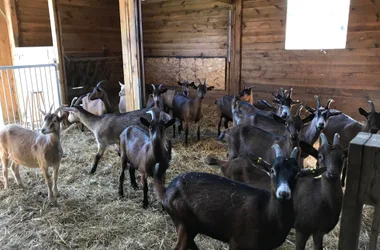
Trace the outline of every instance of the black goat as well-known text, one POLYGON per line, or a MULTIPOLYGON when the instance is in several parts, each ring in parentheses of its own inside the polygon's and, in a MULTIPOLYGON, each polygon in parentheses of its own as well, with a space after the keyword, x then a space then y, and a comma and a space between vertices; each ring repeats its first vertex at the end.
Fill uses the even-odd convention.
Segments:
MULTIPOLYGON (((140 120, 143 125, 149 128, 149 133, 138 126, 130 126, 123 131, 120 136, 121 169, 119 187, 119 195, 123 197, 123 185, 125 177, 125 171, 129 162, 129 170, 131 185, 134 189, 137 189, 137 185, 135 175, 135 168, 141 173, 141 178, 143 185, 144 198, 143 199, 143 206, 145 209, 148 205, 148 196, 147 198, 148 189, 147 176, 153 177, 154 167, 156 164, 160 164, 161 170, 165 171, 169 167, 170 153, 170 145, 165 135, 165 129, 173 124, 176 121, 173 119, 167 122, 164 121, 164 114, 161 110, 158 120, 154 111, 148 111, 152 116, 152 121, 150 122, 143 117, 140 117, 140 120)), ((161 176, 161 182, 165 182, 164 172, 161 176)))
MULTIPOLYGON (((162 182, 156 180, 155 185, 164 208, 171 217, 176 227, 178 238, 175 250, 198 249, 193 239, 198 234, 203 234, 224 242, 228 243, 231 249, 273 249, 279 247, 285 240, 294 221, 294 212, 292 199, 297 177, 301 170, 298 165, 296 159, 297 149, 292 150, 289 160, 285 158, 283 153, 278 145, 274 145, 276 156, 271 169, 271 191, 256 189, 242 183, 233 181, 224 177, 205 173, 188 173, 180 175, 170 182, 166 190, 162 182)), ((159 169, 155 175, 155 179, 160 180, 159 169)))

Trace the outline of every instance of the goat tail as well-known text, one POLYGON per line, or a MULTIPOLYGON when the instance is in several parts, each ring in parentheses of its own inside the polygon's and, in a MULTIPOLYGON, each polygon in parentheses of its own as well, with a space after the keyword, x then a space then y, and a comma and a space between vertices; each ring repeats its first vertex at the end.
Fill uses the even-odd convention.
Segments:
POLYGON ((165 182, 165 178, 166 168, 160 164, 158 162, 155 166, 154 173, 154 183, 155 189, 157 193, 159 200, 162 201, 164 197, 166 191, 165 182))

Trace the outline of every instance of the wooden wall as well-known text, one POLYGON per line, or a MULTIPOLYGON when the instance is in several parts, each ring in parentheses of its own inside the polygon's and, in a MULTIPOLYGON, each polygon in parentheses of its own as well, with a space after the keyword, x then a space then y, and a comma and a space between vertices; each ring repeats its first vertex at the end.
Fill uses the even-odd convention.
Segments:
POLYGON ((347 49, 339 50, 313 51, 285 51, 286 0, 243 0, 242 55, 241 88, 245 85, 252 85, 256 86, 257 97, 261 98, 270 99, 270 92, 279 87, 294 87, 295 97, 309 104, 315 106, 314 94, 320 95, 325 104, 328 98, 334 98, 335 102, 332 107, 340 109, 352 116, 362 119, 357 110, 360 105, 368 110, 367 100, 371 98, 380 110, 380 30, 380 1, 368 0, 351 0, 347 44, 347 49))
POLYGON ((226 93, 226 84, 225 80, 226 72, 226 64, 228 53, 228 45, 229 15, 231 7, 230 0, 205 0, 201 1, 197 0, 176 0, 161 2, 146 0, 148 1, 142 3, 142 13, 143 39, 145 62, 145 76, 146 84, 157 83, 164 83, 170 85, 176 86, 178 81, 186 80, 195 81, 197 77, 203 79, 207 78, 210 85, 213 85, 223 93, 226 93))
POLYGON ((47 0, 10 0, 15 3, 16 7, 16 11, 18 24, 18 42, 20 47, 39 46, 52 46, 52 41, 50 23, 48 5, 47 0))
POLYGON ((82 55, 86 56, 95 55, 100 55, 103 51, 103 47, 105 46, 114 53, 121 54, 121 38, 120 25, 119 2, 115 0, 59 0, 59 7, 62 26, 63 42, 65 54, 72 55, 82 55))

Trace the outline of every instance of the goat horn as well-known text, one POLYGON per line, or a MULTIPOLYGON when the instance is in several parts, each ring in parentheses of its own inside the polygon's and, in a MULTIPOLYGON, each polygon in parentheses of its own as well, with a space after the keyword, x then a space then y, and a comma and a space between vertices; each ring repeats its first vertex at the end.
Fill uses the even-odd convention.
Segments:
POLYGON ((333 99, 329 99, 327 102, 327 105, 326 103, 325 109, 329 109, 330 106, 333 101, 334 103, 334 100, 333 99))
POLYGON ((375 112, 375 108, 374 104, 370 99, 368 102, 370 106, 371 110, 371 112, 375 112))
POLYGON ((320 109, 322 105, 321 104, 319 97, 316 95, 313 97, 316 99, 317 103, 317 109, 320 109))
POLYGON ((106 82, 106 80, 103 80, 99 82, 96 86, 96 88, 100 87, 100 83, 101 84, 104 82, 106 82))
POLYGON ((290 155, 290 158, 297 159, 298 152, 298 148, 296 147, 295 146, 290 155))
POLYGON ((56 111, 53 113, 57 115, 61 109, 62 110, 64 108, 63 104, 62 106, 58 107, 56 111))
POLYGON ((159 92, 160 91, 163 85, 164 84, 160 84, 158 88, 159 92))
POLYGON ((291 99, 292 98, 292 94, 293 88, 291 88, 288 94, 288 99, 291 99))
POLYGON ((54 106, 54 104, 52 105, 51 106, 49 110, 48 114, 51 114, 53 106, 54 106))
POLYGON ((340 135, 337 133, 335 133, 333 143, 334 146, 336 146, 340 144, 340 135))
POLYGON ((285 92, 284 88, 281 87, 280 91, 281 89, 281 93, 282 97, 285 97, 285 92))
POLYGON ((156 93, 156 88, 154 84, 151 84, 153 91, 153 93, 156 93))
POLYGON ((323 145, 327 145, 328 143, 327 137, 326 137, 324 133, 321 133, 320 135, 321 143, 322 147, 323 145))
POLYGON ((279 145, 278 144, 274 144, 271 148, 275 151, 276 157, 276 158, 281 157, 283 157, 283 153, 279 145))
POLYGON ((152 120, 155 120, 156 119, 156 115, 154 111, 152 110, 148 110, 150 111, 145 112, 151 115, 152 116, 152 120))
POLYGON ((297 110, 296 112, 296 116, 300 116, 300 113, 303 108, 303 105, 300 105, 297 110))
POLYGON ((74 97, 71 102, 70 107, 72 107, 77 99, 78 99, 78 97, 74 97))

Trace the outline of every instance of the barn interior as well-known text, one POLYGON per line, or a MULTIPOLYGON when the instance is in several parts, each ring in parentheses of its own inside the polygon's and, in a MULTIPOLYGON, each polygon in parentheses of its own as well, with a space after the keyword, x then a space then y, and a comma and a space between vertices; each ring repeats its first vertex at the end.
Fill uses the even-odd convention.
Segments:
MULTIPOLYGON (((236 95, 246 87, 253 87, 255 98, 270 101, 279 88, 293 89, 293 99, 300 99, 304 105, 316 106, 314 95, 319 95, 324 105, 329 98, 335 100, 331 106, 360 121, 365 120, 358 112, 359 106, 368 111, 368 100, 372 100, 376 106, 380 106, 380 0, 350 0, 346 45, 344 49, 290 50, 285 49, 287 17, 287 0, 22 0, 1 0, 0 66, 16 65, 17 55, 28 57, 21 49, 33 50, 39 47, 53 54, 46 63, 58 64, 60 97, 63 104, 70 104, 72 99, 90 91, 100 80, 108 79, 104 86, 112 105, 117 109, 121 81, 126 84, 127 110, 135 110, 143 107, 151 90, 151 84, 162 84, 171 89, 179 90, 178 82, 185 80, 197 82, 198 78, 215 87, 203 100, 205 117, 201 130, 202 139, 207 141, 196 142, 195 133, 190 136, 191 146, 187 148, 182 144, 183 138, 173 139, 174 157, 167 177, 169 181, 184 171, 202 171, 219 174, 220 170, 205 164, 205 156, 211 154, 225 159, 225 145, 217 141, 216 127, 217 121, 215 99, 225 95, 236 95)), ((172 249, 177 238, 171 218, 163 212, 150 184, 152 206, 145 212, 141 207, 142 190, 135 191, 126 184, 126 198, 118 199, 117 192, 120 162, 115 149, 108 150, 102 160, 100 174, 91 177, 87 174, 97 145, 90 131, 83 133, 75 128, 62 134, 62 138, 65 154, 62 163, 62 206, 52 209, 43 204, 45 185, 39 173, 26 168, 22 170, 22 177, 26 182, 27 190, 13 188, 7 192, 0 191, 0 223, 4 229, 0 234, 0 242, 6 248, 34 248, 143 249, 172 249), (101 226, 98 220, 104 220, 101 226)), ((0 102, 5 120, 16 120, 21 114, 9 115, 12 106, 17 106, 12 76, 8 86, 0 83, 0 102)), ((373 208, 368 206, 363 211, 362 230, 359 241, 359 249, 365 249, 369 238, 373 208)), ((228 246, 204 236, 195 238, 200 249, 228 249, 228 246)), ((328 249, 338 249, 339 225, 327 237, 325 244, 328 249)), ((295 249, 295 236, 293 230, 281 250, 295 249)), ((190 95, 195 96, 195 91, 191 90, 190 95)), ((310 240, 307 247, 313 248, 310 240)), ((0 79, 6 79, 2 72, 0 79)), ((311 167, 316 161, 310 160, 311 167)))

